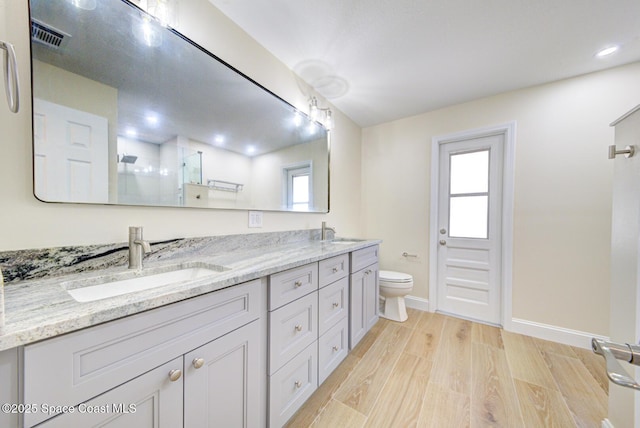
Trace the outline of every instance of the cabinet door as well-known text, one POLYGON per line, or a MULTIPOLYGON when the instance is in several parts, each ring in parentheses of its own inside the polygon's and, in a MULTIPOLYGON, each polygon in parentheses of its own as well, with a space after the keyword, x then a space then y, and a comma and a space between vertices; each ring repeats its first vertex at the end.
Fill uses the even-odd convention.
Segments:
POLYGON ((260 392, 265 380, 265 373, 260 372, 260 360, 266 358, 266 353, 260 349, 260 325, 257 320, 243 327, 186 354, 184 359, 185 385, 185 412, 184 417, 185 427, 199 428, 208 427, 259 427, 266 416, 260 414, 260 392))
POLYGON ((52 428, 56 427, 67 428, 96 426, 112 428, 123 428, 134 427, 138 428, 181 427, 183 423, 183 381, 181 376, 173 382, 169 377, 169 373, 173 370, 181 370, 184 363, 181 356, 124 384, 87 402, 74 407, 73 413, 69 412, 61 414, 43 423, 40 427, 52 428))
POLYGON ((378 284, 379 276, 379 269, 377 263, 364 269, 365 292, 364 305, 366 328, 368 332, 379 319, 379 288, 378 284))
POLYGON ((366 285, 366 280, 364 270, 363 270, 351 274, 350 280, 350 297, 349 295, 350 308, 349 317, 350 321, 349 344, 349 348, 353 349, 366 333, 366 328, 367 324, 366 319, 366 313, 364 309, 364 304, 366 285))
POLYGON ((377 262, 351 275, 350 294, 350 349, 352 349, 378 320, 379 316, 379 289, 378 284, 379 270, 377 262))

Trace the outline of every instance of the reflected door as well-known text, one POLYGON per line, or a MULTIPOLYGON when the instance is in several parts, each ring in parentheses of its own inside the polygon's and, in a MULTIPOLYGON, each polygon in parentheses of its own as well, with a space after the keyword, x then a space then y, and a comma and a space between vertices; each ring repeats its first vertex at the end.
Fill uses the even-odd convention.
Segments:
POLYGON ((439 159, 438 243, 437 306, 439 311, 492 324, 501 324, 501 238, 502 174, 504 135, 500 134, 447 143, 440 146, 439 159))
POLYGON ((35 194, 40 200, 62 202, 83 202, 108 203, 108 122, 106 118, 39 99, 34 99, 34 158, 35 194))

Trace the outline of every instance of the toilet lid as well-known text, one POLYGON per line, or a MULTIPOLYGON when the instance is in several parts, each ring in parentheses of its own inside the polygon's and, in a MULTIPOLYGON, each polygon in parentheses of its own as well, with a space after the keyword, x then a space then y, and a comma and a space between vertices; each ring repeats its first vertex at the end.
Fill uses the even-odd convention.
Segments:
POLYGON ((392 271, 380 270, 379 275, 380 280, 398 283, 405 283, 413 281, 412 276, 408 274, 400 272, 392 271))

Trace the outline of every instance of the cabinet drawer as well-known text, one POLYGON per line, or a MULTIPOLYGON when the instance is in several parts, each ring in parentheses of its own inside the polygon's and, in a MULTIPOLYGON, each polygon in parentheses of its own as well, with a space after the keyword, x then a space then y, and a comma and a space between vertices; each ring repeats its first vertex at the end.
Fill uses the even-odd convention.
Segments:
POLYGON ((318 289, 318 263, 313 263, 307 265, 274 274, 269 277, 269 310, 274 310, 307 294, 318 289))
POLYGON ((349 258, 348 254, 342 255, 319 261, 319 287, 321 288, 347 276, 349 272, 349 258))
POLYGON ((346 357, 348 352, 348 318, 344 318, 323 335, 319 338, 318 345, 318 362, 319 366, 318 371, 318 381, 319 385, 323 383, 325 379, 329 376, 346 357))
POLYGON ((319 315, 319 334, 322 335, 337 322, 344 317, 348 317, 349 299, 349 279, 345 277, 337 282, 319 290, 319 307, 318 311, 319 315))
POLYGON ((269 388, 270 405, 269 406, 269 427, 282 427, 286 422, 316 390, 318 385, 317 378, 318 371, 317 358, 318 349, 317 342, 314 342, 278 371, 270 377, 269 388))
POLYGON ((351 273, 356 272, 374 263, 378 262, 379 254, 379 245, 372 246, 351 252, 351 273))
POLYGON ((269 332, 270 336, 269 361, 269 372, 271 375, 297 354, 317 339, 318 335, 318 294, 314 292, 273 312, 269 313, 269 332))
MULTIPOLYGON (((170 305, 30 345, 24 347, 24 403, 45 403, 51 405, 75 405, 96 396, 195 348, 254 320, 259 318, 263 302, 262 292, 264 288, 260 279, 170 305)), ((45 414, 25 414, 25 425, 29 426, 44 420, 45 414)))

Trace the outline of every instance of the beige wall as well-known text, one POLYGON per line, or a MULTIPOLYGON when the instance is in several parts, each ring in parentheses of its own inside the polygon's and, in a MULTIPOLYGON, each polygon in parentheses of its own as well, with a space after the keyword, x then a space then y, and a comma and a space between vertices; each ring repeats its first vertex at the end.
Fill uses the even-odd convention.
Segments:
MULTIPOLYGON (((0 224, 0 251, 9 250, 126 241, 128 225, 141 225, 145 227, 145 237, 152 240, 169 238, 314 228, 319 228, 322 221, 326 221, 344 236, 362 236, 359 206, 361 129, 339 111, 335 112, 336 129, 333 133, 331 212, 327 215, 265 212, 262 229, 248 229, 248 211, 241 211, 59 204, 47 204, 37 201, 32 195, 32 155, 28 1, 0 1, 0 38, 14 44, 17 52, 21 86, 21 111, 17 114, 10 113, 3 98, 0 102, 0 122, 2 149, 0 224)), ((179 26, 184 27, 184 33, 272 91, 301 109, 307 109, 307 96, 292 72, 221 14, 206 0, 193 0, 180 5, 179 26)))
POLYGON ((362 149, 363 212, 366 235, 384 239, 381 249, 381 268, 405 271, 414 275, 416 283, 413 295, 428 299, 429 251, 430 151, 433 137, 470 129, 516 121, 515 195, 512 317, 605 336, 608 332, 609 274, 612 163, 607 158, 607 146, 613 143, 613 130, 608 124, 640 102, 640 62, 631 65, 545 85, 503 94, 364 129, 362 149), (419 255, 417 259, 405 259, 400 255, 405 251, 419 255))

